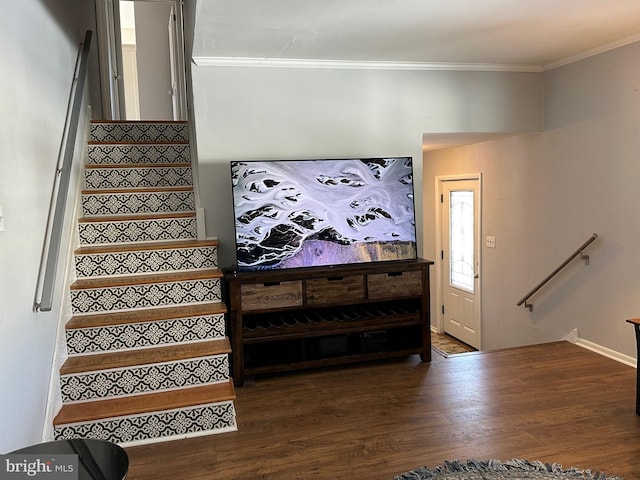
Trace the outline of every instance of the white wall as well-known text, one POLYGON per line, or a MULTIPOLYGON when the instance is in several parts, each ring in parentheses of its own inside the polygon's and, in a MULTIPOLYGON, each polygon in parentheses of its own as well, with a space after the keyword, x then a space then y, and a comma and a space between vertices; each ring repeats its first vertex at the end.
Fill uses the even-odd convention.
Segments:
MULTIPOLYGON (((0 454, 41 440, 63 287, 59 281, 53 311, 46 313, 33 313, 32 308, 54 175, 78 45, 83 37, 81 26, 91 27, 80 18, 89 18, 84 1, 68 2, 25 0, 7 3, 0 19, 0 51, 5 71, 0 78, 1 104, 0 131, 0 200, 4 221, 4 230, 0 235, 0 359, 0 454)), ((64 248, 59 263, 64 271, 67 252, 64 248)), ((75 204, 72 194, 68 203, 75 204)), ((67 227, 73 223, 67 217, 67 227)))
POLYGON ((200 190, 206 212, 207 234, 221 238, 220 254, 222 265, 227 266, 234 263, 233 223, 229 174, 229 159, 309 158, 396 155, 413 155, 416 178, 416 201, 419 213, 419 232, 421 236, 422 136, 424 132, 510 132, 539 131, 542 126, 542 74, 529 73, 355 70, 192 66, 194 105, 198 143, 200 190))
MULTIPOLYGON (((520 136, 425 154, 425 216, 434 211, 433 184, 436 175, 482 171, 484 180, 483 201, 483 235, 496 235, 496 250, 483 247, 483 349, 491 349, 560 339, 576 327, 581 338, 629 356, 636 355, 632 328, 624 319, 640 316, 640 284, 638 277, 640 262, 637 182, 640 176, 640 95, 638 91, 640 42, 545 73, 545 131, 539 135, 520 136), (591 255, 590 266, 577 259, 533 300, 533 313, 516 306, 517 301, 557 266, 594 232, 600 236, 588 250, 591 255)), ((435 228, 425 222, 427 256, 435 251, 435 228)))

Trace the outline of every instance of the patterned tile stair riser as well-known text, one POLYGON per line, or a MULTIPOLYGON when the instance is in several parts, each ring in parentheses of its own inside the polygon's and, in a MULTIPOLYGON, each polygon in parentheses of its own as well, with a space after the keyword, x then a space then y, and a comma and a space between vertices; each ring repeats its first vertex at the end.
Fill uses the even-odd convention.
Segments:
POLYGON ((75 255, 75 267, 78 278, 120 275, 128 275, 168 271, 188 271, 204 269, 218 269, 217 254, 217 248, 213 245, 193 246, 165 248, 153 248, 134 250, 127 250, 102 252, 93 250, 81 251, 75 255))
POLYGON ((222 302, 220 282, 219 277, 210 279, 179 282, 175 281, 169 282, 99 288, 89 288, 71 291, 72 309, 74 313, 85 313, 113 311, 121 311, 167 306, 194 304, 209 302, 222 302))
POLYGON ((158 241, 185 240, 197 238, 197 222, 194 214, 188 217, 178 218, 166 218, 135 220, 122 220, 103 222, 80 222, 79 229, 81 243, 85 245, 101 245, 117 243, 137 243, 158 241))
POLYGON ((225 308, 221 294, 221 278, 217 258, 217 241, 198 241, 188 127, 185 122, 120 122, 110 123, 96 122, 91 125, 91 138, 82 199, 82 218, 78 221, 80 247, 75 254, 76 279, 70 290, 73 317, 67 322, 65 335, 69 357, 59 371, 63 406, 54 420, 53 438, 101 438, 124 444, 139 444, 236 430, 233 384, 229 376, 229 345, 225 329, 225 308))
POLYGON ((208 405, 155 412, 147 414, 123 416, 59 426, 55 427, 55 435, 57 439, 89 438, 108 439, 123 446, 136 445, 147 443, 149 438, 158 441, 164 441, 202 435, 224 433, 237 430, 235 419, 235 409, 232 400, 208 405))
POLYGON ((192 172, 190 166, 153 166, 155 167, 113 168, 89 168, 85 170, 85 184, 88 189, 110 189, 168 187, 179 187, 190 186, 194 183, 191 177, 192 172))
POLYGON ((228 355, 224 354, 206 357, 154 364, 94 371, 85 373, 61 375, 61 387, 63 402, 69 403, 93 400, 107 397, 119 397, 143 394, 161 390, 177 389, 190 386, 203 385, 224 382, 229 379, 229 370, 228 355))
POLYGON ((175 164, 190 163, 190 148, 188 144, 170 144, 166 145, 160 144, 137 145, 121 144, 93 144, 88 146, 88 154, 92 165, 116 165, 125 164, 129 165, 142 164, 175 164))
POLYGON ((143 143, 155 143, 168 142, 189 143, 189 128, 187 123, 156 123, 134 122, 118 122, 112 123, 108 122, 100 123, 96 122, 91 124, 91 142, 98 142, 107 143, 120 142, 143 143))
POLYGON ((187 212, 195 211, 195 200, 193 190, 186 191, 146 192, 122 193, 106 193, 102 194, 90 193, 82 193, 82 209, 85 217, 101 215, 126 215, 160 213, 187 212))
POLYGON ((66 328, 66 338, 69 355, 81 355, 104 352, 112 352, 173 344, 188 343, 225 338, 225 323, 224 314, 215 314, 145 322, 125 323, 116 323, 98 327, 78 328, 66 328))

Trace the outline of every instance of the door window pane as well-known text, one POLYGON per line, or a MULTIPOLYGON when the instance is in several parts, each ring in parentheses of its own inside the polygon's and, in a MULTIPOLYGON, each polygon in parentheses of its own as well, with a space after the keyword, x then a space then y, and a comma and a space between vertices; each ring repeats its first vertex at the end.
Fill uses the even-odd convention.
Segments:
POLYGON ((470 190, 450 191, 450 257, 449 261, 450 269, 450 285, 457 288, 473 293, 475 288, 474 275, 474 267, 475 263, 474 254, 474 192, 470 190))

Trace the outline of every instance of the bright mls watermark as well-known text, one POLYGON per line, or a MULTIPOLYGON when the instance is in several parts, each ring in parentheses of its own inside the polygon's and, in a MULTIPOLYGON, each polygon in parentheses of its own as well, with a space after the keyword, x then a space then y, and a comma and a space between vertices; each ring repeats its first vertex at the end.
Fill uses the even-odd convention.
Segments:
POLYGON ((78 480, 78 455, 72 454, 62 454, 58 455, 44 454, 7 454, 5 455, 0 455, 0 480, 44 479, 51 480, 78 480))

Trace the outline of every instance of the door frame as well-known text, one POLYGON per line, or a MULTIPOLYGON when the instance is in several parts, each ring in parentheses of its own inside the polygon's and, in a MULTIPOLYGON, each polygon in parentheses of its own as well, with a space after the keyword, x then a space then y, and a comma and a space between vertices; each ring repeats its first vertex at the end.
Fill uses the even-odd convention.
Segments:
POLYGON ((478 331, 480 347, 482 345, 482 228, 483 195, 482 190, 483 184, 481 171, 476 173, 436 176, 435 181, 435 237, 436 242, 435 285, 436 294, 435 315, 436 321, 432 323, 432 329, 437 333, 444 333, 444 315, 442 311, 444 303, 444 290, 443 285, 444 281, 443 260, 441 254, 444 244, 442 222, 442 205, 440 199, 443 194, 445 183, 464 180, 473 180, 478 181, 478 219, 477 217, 478 228, 476 234, 476 240, 478 247, 478 269, 477 273, 479 277, 477 285, 477 296, 479 317, 478 322, 479 333, 478 331))
POLYGON ((121 49, 119 0, 95 0, 99 63, 101 96, 102 102, 102 118, 108 120, 121 120, 125 111, 124 84, 121 49))
MULTIPOLYGON (((124 82, 122 70, 121 40, 119 26, 119 0, 95 0, 102 102, 104 120, 120 120, 126 117, 124 102, 124 82)), ((136 2, 152 2, 169 4, 174 7, 175 17, 175 59, 175 65, 170 66, 176 77, 176 106, 179 111, 174 111, 174 119, 188 120, 188 112, 186 70, 183 12, 182 0, 128 0, 136 2)))
POLYGON ((175 81, 175 87, 172 95, 174 120, 188 120, 188 115, 186 71, 184 31, 182 0, 171 0, 172 5, 171 14, 173 18, 169 21, 168 29, 170 45, 170 66, 172 79, 175 81))

